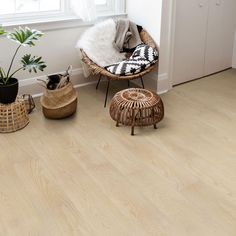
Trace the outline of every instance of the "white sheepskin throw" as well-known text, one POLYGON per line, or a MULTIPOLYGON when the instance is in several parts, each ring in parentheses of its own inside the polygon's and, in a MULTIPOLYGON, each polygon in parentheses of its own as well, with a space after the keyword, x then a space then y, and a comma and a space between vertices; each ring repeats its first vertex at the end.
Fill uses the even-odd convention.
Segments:
POLYGON ((125 54, 123 54, 116 50, 113 45, 116 33, 116 24, 113 19, 108 19, 108 20, 101 22, 90 28, 85 32, 79 40, 76 47, 78 49, 83 49, 84 51, 91 60, 100 66, 103 67, 119 62, 125 59, 125 54))

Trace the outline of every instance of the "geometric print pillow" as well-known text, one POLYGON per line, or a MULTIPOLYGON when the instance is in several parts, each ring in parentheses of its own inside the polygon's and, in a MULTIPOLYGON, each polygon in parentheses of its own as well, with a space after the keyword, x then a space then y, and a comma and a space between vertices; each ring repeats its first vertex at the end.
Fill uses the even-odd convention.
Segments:
POLYGON ((107 70, 111 73, 120 76, 133 75, 141 72, 157 62, 158 58, 158 51, 144 44, 139 44, 141 45, 138 45, 130 58, 121 62, 110 65, 106 67, 106 71, 107 70))
POLYGON ((150 63, 154 64, 158 59, 158 51, 155 49, 143 43, 139 45, 138 45, 132 55, 131 58, 140 57, 147 59, 147 60, 151 62, 150 63))
POLYGON ((131 75, 139 73, 143 71, 147 68, 151 66, 151 63, 147 60, 141 57, 134 57, 136 58, 131 58, 111 65, 105 68, 109 71, 109 72, 116 75, 121 76, 131 75))

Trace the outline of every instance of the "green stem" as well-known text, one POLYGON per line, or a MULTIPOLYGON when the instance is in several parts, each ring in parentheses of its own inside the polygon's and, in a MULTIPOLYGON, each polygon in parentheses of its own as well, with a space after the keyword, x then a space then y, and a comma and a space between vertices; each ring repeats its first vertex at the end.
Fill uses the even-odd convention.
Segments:
POLYGON ((7 78, 5 82, 6 85, 8 81, 8 80, 14 76, 12 75, 14 75, 19 71, 23 69, 25 67, 22 67, 18 69, 8 77, 7 78))
POLYGON ((7 77, 6 76, 6 75, 2 67, 0 67, 0 77, 2 80, 7 77))
POLYGON ((10 72, 14 61, 17 54, 19 50, 22 45, 19 45, 14 54, 13 59, 12 57, 11 63, 8 70, 7 75, 7 80, 8 82, 10 72))

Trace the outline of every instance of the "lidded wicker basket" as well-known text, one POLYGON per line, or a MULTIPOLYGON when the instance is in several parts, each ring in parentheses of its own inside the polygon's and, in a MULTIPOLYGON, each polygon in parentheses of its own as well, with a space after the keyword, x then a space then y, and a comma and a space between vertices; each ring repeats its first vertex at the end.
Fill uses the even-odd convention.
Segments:
POLYGON ((24 128, 24 127, 28 125, 29 121, 28 113, 27 112, 24 99, 19 97, 18 96, 16 100, 14 103, 8 104, 0 104, 0 132, 3 133, 9 133, 17 131, 24 128))
POLYGON ((70 81, 66 86, 60 89, 52 90, 50 90, 46 89, 43 95, 40 100, 41 102, 43 113, 46 118, 53 119, 62 119, 68 117, 72 115, 76 112, 77 108, 77 96, 78 96, 77 92, 73 87, 72 83, 70 81))

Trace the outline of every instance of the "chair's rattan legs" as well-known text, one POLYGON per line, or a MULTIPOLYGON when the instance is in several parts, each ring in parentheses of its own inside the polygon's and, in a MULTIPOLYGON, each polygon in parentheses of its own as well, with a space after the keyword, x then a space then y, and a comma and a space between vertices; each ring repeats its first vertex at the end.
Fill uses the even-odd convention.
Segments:
POLYGON ((141 75, 140 77, 143 89, 145 88, 143 80, 143 77, 141 75))
POLYGON ((110 79, 108 78, 107 77, 108 82, 107 80, 107 87, 105 100, 104 107, 106 107, 106 106, 108 95, 110 83, 110 79))
POLYGON ((157 125, 158 124, 154 123, 155 117, 155 111, 153 107, 152 112, 152 116, 154 125, 153 125, 155 130, 156 128, 157 130, 157 125))
POLYGON ((100 75, 96 86, 96 90, 97 90, 101 80, 102 79, 102 75, 100 75))
POLYGON ((131 135, 134 136, 134 132, 135 120, 136 115, 135 112, 136 114, 135 110, 133 110, 132 115, 132 120, 131 131, 131 135))
POLYGON ((131 81, 127 80, 128 84, 128 88, 130 88, 130 82, 131 81))
POLYGON ((134 126, 132 126, 131 129, 131 135, 134 136, 134 126))

